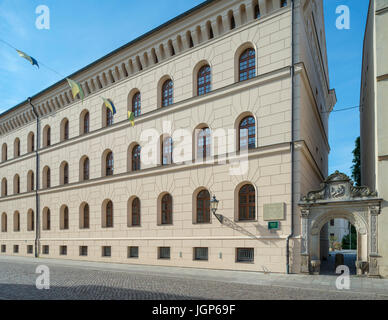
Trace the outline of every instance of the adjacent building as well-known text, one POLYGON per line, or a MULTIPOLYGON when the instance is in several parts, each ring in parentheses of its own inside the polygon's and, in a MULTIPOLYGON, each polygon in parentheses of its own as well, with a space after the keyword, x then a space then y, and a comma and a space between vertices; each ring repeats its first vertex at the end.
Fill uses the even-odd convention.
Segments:
POLYGON ((384 199, 381 206, 381 213, 378 217, 378 228, 374 231, 377 236, 379 247, 379 253, 376 258, 381 276, 388 277, 388 235, 386 231, 388 224, 388 209, 387 205, 388 193, 388 130, 387 126, 388 116, 388 110, 387 106, 388 96, 388 5, 388 0, 371 0, 369 7, 368 17, 364 41, 362 72, 360 106, 361 128, 361 173, 362 183, 377 191, 379 196, 384 199))
POLYGON ((70 78, 80 83, 86 95, 84 100, 74 99, 65 79, 0 115, 1 181, 0 213, 1 217, 0 254, 155 265, 280 272, 301 272, 301 219, 298 202, 302 195, 318 187, 328 174, 328 117, 336 102, 335 92, 330 88, 322 0, 210 0, 196 7, 72 74, 70 78), (104 105, 101 96, 113 100, 117 110, 115 115, 104 105), (210 209, 210 201, 214 194, 220 202, 215 216, 210 209), (135 127, 127 120, 128 111, 135 113, 135 127))
POLYGON ((331 219, 329 224, 328 227, 329 239, 334 242, 337 242, 342 243, 342 239, 347 235, 349 234, 350 230, 350 226, 349 221, 342 219, 331 219))

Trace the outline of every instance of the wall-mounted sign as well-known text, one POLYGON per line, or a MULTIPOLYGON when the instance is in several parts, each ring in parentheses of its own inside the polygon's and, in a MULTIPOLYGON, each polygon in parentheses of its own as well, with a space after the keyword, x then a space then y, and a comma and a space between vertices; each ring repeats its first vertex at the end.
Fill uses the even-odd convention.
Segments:
POLYGON ((263 215, 264 221, 276 221, 285 220, 285 203, 276 203, 272 204, 264 204, 263 211, 263 215))
POLYGON ((271 230, 279 230, 279 221, 272 221, 268 222, 268 229, 271 230))

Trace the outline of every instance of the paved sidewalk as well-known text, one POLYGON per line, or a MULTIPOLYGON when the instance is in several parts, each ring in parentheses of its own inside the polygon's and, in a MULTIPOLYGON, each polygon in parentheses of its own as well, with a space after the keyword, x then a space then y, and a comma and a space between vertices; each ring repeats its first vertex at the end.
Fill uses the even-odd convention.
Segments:
POLYGON ((325 275, 315 276, 305 275, 267 274, 255 272, 230 271, 172 267, 167 267, 106 263, 62 260, 39 258, 38 259, 32 258, 1 256, 0 259, 0 271, 2 268, 2 263, 29 264, 39 265, 43 264, 53 268, 58 267, 71 269, 72 268, 82 270, 117 273, 118 272, 134 275, 145 275, 154 277, 183 279, 188 280, 215 281, 232 284, 247 285, 255 285, 260 286, 299 289, 304 289, 337 293, 344 292, 351 294, 367 294, 377 296, 377 298, 388 299, 388 279, 375 279, 363 277, 350 276, 350 290, 337 290, 335 283, 337 278, 336 276, 325 275))

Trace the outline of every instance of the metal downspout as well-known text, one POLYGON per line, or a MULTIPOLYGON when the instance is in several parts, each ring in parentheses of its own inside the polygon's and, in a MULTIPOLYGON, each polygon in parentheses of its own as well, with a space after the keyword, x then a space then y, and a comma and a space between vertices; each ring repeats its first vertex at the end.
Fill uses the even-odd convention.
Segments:
POLYGON ((39 246, 40 234, 40 227, 39 210, 40 212, 39 203, 39 192, 38 194, 39 186, 39 115, 36 110, 34 105, 32 103, 32 99, 28 97, 28 101, 32 108, 34 114, 36 118, 36 144, 35 148, 36 160, 36 168, 35 177, 36 179, 35 186, 36 210, 35 217, 36 215, 35 224, 36 235, 35 240, 35 257, 38 258, 39 256, 39 250, 40 244, 39 246))
POLYGON ((294 95, 295 97, 294 90, 294 76, 295 72, 294 67, 295 63, 294 50, 294 23, 295 19, 294 15, 294 0, 291 0, 292 12, 292 18, 291 22, 292 26, 291 46, 292 54, 292 63, 291 70, 292 86, 291 109, 292 107, 291 114, 291 173, 291 234, 287 238, 286 244, 287 258, 287 262, 286 266, 287 274, 290 274, 290 248, 289 244, 290 240, 294 235, 294 216, 295 212, 294 205, 295 204, 294 197, 294 180, 295 176, 294 169, 294 160, 295 158, 294 153, 295 149, 294 120, 294 95))

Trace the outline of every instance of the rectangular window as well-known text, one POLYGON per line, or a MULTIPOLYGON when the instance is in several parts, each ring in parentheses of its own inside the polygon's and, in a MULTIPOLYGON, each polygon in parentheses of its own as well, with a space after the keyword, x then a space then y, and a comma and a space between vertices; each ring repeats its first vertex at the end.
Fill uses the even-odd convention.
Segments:
POLYGON ((102 249, 102 256, 105 257, 111 257, 111 247, 109 246, 103 246, 102 249))
POLYGON ((14 253, 18 253, 19 251, 19 246, 18 245, 14 245, 13 250, 14 253))
POLYGON ((330 226, 334 226, 335 224, 335 220, 333 219, 331 220, 330 221, 330 226))
POLYGON ((158 250, 158 259, 170 259, 170 247, 159 247, 158 250))
POLYGON ((49 253, 49 246, 47 245, 43 245, 43 246, 42 250, 43 254, 48 255, 49 253))
POLYGON ((6 245, 1 245, 1 251, 2 253, 6 253, 6 245))
POLYGON ((88 247, 86 246, 80 246, 79 249, 79 255, 82 256, 87 256, 88 254, 88 247))
POLYGON ((129 248, 128 246, 128 258, 138 258, 139 256, 139 247, 130 246, 129 248))
POLYGON ((33 254, 33 245, 27 245, 27 254, 33 254))
POLYGON ((67 255, 67 246, 60 246, 60 255, 67 255))
POLYGON ((208 248, 200 247, 196 248, 194 248, 194 260, 198 260, 207 261, 208 259, 208 248))
POLYGON ((247 263, 254 262, 254 249, 252 248, 237 248, 236 253, 236 262, 243 262, 247 263))

